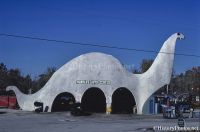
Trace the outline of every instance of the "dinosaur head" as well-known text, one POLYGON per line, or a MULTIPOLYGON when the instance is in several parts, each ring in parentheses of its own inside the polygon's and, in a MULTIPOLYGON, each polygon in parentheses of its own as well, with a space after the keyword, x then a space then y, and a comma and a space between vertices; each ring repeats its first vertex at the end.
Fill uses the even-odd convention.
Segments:
POLYGON ((185 36, 183 34, 178 32, 177 35, 177 39, 181 40, 185 38, 185 36))

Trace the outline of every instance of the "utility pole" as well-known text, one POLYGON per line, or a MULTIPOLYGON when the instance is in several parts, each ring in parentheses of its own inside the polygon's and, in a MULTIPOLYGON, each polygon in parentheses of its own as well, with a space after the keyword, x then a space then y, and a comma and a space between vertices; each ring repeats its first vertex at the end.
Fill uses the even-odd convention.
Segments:
POLYGON ((29 80, 29 89, 28 94, 32 94, 32 89, 31 80, 29 80))
POLYGON ((169 86, 168 88, 169 85, 167 83, 167 94, 168 96, 169 86))

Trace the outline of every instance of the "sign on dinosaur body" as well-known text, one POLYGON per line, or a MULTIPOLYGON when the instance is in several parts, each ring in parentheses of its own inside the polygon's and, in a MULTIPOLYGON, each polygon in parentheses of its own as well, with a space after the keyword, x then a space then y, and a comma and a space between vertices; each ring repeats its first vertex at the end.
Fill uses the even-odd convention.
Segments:
POLYGON ((76 80, 76 84, 86 84, 99 85, 110 85, 111 83, 111 81, 109 80, 76 80))

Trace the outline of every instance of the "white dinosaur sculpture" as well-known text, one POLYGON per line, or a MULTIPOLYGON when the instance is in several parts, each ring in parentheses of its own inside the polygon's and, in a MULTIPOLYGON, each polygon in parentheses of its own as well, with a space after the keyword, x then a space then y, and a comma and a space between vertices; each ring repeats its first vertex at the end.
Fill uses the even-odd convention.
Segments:
POLYGON ((124 87, 130 90, 134 97, 136 102, 137 110, 137 114, 141 114, 146 113, 144 109, 144 104, 152 94, 164 85, 169 84, 172 72, 173 63, 174 59, 175 45, 177 39, 182 39, 184 38, 183 34, 179 33, 175 33, 168 38, 164 43, 161 49, 149 70, 142 74, 135 74, 131 73, 125 69, 117 59, 110 55, 95 52, 81 55, 73 59, 67 63, 55 72, 50 79, 42 89, 35 93, 30 95, 26 95, 20 92, 17 87, 13 86, 8 86, 6 91, 12 90, 15 92, 17 99, 19 105, 22 110, 33 111, 35 110, 34 103, 35 101, 39 101, 43 102, 44 106, 48 106, 50 109, 47 111, 50 113, 53 102, 57 95, 64 92, 68 92, 74 95, 76 101, 81 103, 81 99, 85 91, 89 88, 93 87, 97 87, 101 89, 104 93, 106 98, 107 107, 110 107, 112 102, 112 94, 117 88, 124 87), (88 83, 84 84, 77 84, 77 80, 109 80, 109 85, 92 84, 88 83), (103 66, 109 66, 109 68, 101 67, 103 66))

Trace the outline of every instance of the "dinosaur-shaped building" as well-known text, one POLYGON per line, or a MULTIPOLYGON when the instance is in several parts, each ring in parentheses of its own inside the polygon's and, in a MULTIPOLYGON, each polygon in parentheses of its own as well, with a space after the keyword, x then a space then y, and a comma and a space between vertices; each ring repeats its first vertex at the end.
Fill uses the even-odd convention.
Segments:
POLYGON ((64 110, 67 106, 66 107, 63 105, 70 105, 62 101, 65 100, 70 100, 73 102, 81 102, 83 109, 88 111, 99 112, 111 112, 115 113, 122 112, 132 112, 134 105, 137 109, 137 114, 143 114, 148 113, 145 103, 153 93, 163 86, 169 83, 171 78, 174 56, 176 40, 184 38, 183 34, 179 33, 175 33, 168 38, 164 43, 161 49, 150 68, 144 73, 140 74, 134 74, 126 70, 120 62, 116 58, 111 55, 96 52, 84 54, 77 57, 73 59, 56 71, 42 89, 35 93, 34 94, 26 95, 20 92, 17 87, 13 86, 8 86, 6 91, 12 90, 15 92, 17 99, 19 105, 22 110, 33 111, 35 110, 34 102, 42 102, 45 110, 46 107, 48 112, 55 111, 59 108, 64 110))

